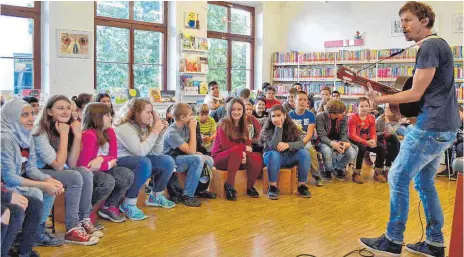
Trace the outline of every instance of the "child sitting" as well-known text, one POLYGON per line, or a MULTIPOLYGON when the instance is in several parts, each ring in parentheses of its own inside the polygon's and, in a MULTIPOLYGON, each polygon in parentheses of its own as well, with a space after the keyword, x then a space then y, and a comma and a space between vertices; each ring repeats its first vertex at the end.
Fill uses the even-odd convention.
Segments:
POLYGON ((274 87, 270 86, 269 86, 265 88, 266 105, 265 107, 267 111, 275 105, 281 105, 281 102, 275 98, 275 92, 276 92, 274 87))
POLYGON ((302 139, 306 149, 310 152, 311 156, 311 171, 314 178, 317 186, 323 186, 323 181, 321 175, 319 171, 317 157, 317 152, 311 143, 311 139, 313 138, 316 120, 315 115, 310 111, 305 108, 309 105, 307 104, 308 99, 307 95, 304 91, 300 91, 295 93, 295 97, 297 101, 296 105, 296 109, 288 114, 302 132, 302 139))
POLYGON ((264 148, 264 162, 267 167, 269 176, 269 188, 268 195, 271 200, 277 200, 279 197, 279 190, 277 187, 277 179, 281 167, 290 167, 298 164, 298 192, 302 197, 307 198, 312 197, 306 185, 311 160, 310 153, 304 148, 304 144, 300 137, 300 133, 295 124, 285 112, 281 105, 277 105, 272 107, 270 111, 271 117, 266 120, 260 135, 260 142, 264 148))
POLYGON ((205 149, 209 151, 211 150, 212 144, 213 141, 216 136, 216 123, 214 119, 215 118, 210 117, 209 114, 209 109, 207 105, 205 104, 200 104, 197 108, 197 115, 196 119, 198 123, 198 125, 200 129, 201 138, 203 147, 207 148, 205 149))
POLYGON ((357 145, 359 149, 356 161, 356 168, 353 174, 353 182, 361 184, 363 182, 360 174, 363 162, 363 159, 366 151, 376 153, 375 169, 374 180, 382 183, 386 183, 386 178, 383 172, 384 163, 386 155, 386 148, 384 144, 376 139, 377 138, 374 115, 368 113, 371 107, 369 100, 365 97, 360 97, 358 100, 358 113, 351 115, 348 122, 349 126, 349 136, 350 140, 353 144, 357 145))
POLYGON ((218 125, 217 135, 213 146, 212 153, 217 169, 228 170, 227 181, 224 185, 227 199, 233 201, 237 200, 237 193, 234 187, 236 174, 241 165, 247 167, 247 194, 254 199, 260 196, 254 186, 256 180, 262 167, 262 159, 260 154, 252 152, 251 144, 245 111, 245 107, 243 101, 237 97, 228 102, 227 109, 228 116, 222 119, 218 125))
POLYGON ((213 162, 212 158, 197 152, 196 131, 197 123, 193 116, 192 108, 187 103, 178 103, 173 107, 172 112, 175 121, 168 128, 165 134, 164 146, 163 153, 171 156, 175 159, 175 163, 177 167, 177 172, 187 172, 187 176, 184 189, 183 204, 194 207, 199 207, 202 203, 194 197, 204 165, 207 164, 211 169, 213 166, 213 162))
POLYGON ((266 110, 266 99, 261 97, 257 99, 255 103, 255 108, 252 113, 253 116, 256 117, 261 125, 262 126, 264 122, 264 120, 268 117, 268 113, 266 110))
POLYGON ((287 99, 282 105, 286 113, 291 113, 289 112, 295 110, 295 96, 299 91, 298 92, 295 88, 291 88, 289 91, 287 98, 287 99))

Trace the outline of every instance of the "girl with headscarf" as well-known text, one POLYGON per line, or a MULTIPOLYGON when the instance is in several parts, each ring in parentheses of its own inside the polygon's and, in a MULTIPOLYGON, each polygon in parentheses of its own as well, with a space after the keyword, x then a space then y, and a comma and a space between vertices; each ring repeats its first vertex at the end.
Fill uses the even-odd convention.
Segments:
MULTIPOLYGON (((41 172, 36 165, 36 153, 34 143, 31 136, 31 131, 33 127, 34 117, 32 106, 20 99, 13 99, 5 103, 1 110, 1 178, 7 188, 13 192, 17 192, 27 197, 37 198, 46 205, 53 205, 54 200, 56 195, 63 193, 64 189, 62 183, 54 179, 50 176, 41 172)), ((37 244, 49 246, 58 246, 62 244, 61 240, 56 239, 45 230, 45 222, 39 227, 37 244)), ((32 231, 29 229, 26 236, 26 240, 34 242, 37 226, 32 231)), ((5 251, 8 255, 8 249, 2 249, 2 257, 5 251)))

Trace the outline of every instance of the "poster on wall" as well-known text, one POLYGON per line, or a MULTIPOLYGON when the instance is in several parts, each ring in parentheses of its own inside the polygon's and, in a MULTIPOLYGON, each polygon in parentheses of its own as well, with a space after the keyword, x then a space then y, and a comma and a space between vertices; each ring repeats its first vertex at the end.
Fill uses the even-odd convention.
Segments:
POLYGON ((391 20, 391 36, 394 37, 404 36, 403 31, 401 25, 401 20, 398 18, 396 18, 391 20))
POLYGON ((453 24, 452 22, 453 29, 453 33, 463 33, 464 31, 464 14, 462 13, 453 13, 453 24))
POLYGON ((57 37, 58 41, 57 45, 58 49, 58 57, 71 58, 90 58, 90 51, 91 47, 90 45, 92 41, 91 38, 91 32, 87 31, 66 30, 62 29, 57 29, 57 37))
POLYGON ((200 25, 199 16, 197 13, 193 12, 185 12, 185 21, 184 23, 186 28, 195 29, 200 29, 200 25))

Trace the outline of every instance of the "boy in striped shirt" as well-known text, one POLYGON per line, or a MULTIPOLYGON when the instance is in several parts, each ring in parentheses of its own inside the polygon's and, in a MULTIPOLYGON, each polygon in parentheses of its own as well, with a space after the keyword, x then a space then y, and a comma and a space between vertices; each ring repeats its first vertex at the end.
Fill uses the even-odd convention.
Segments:
POLYGON ((196 119, 198 122, 200 128, 200 132, 202 140, 203 145, 209 152, 210 150, 213 142, 216 136, 216 123, 214 119, 210 116, 209 115, 209 110, 208 105, 204 104, 200 104, 197 108, 197 115, 196 119))

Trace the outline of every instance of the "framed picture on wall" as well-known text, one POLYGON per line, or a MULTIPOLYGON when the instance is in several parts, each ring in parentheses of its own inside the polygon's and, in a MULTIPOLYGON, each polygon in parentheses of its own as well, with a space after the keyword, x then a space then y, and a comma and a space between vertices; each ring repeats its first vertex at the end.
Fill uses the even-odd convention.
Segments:
POLYGON ((73 30, 57 29, 57 53, 58 57, 67 58, 91 58, 90 54, 92 45, 91 32, 89 31, 81 31, 73 30))
POLYGON ((453 18, 452 23, 453 33, 463 33, 464 31, 464 14, 462 13, 453 13, 453 18))
POLYGON ((391 20, 391 35, 392 37, 396 37, 403 36, 404 35, 401 26, 401 20, 398 18, 396 18, 391 20))

